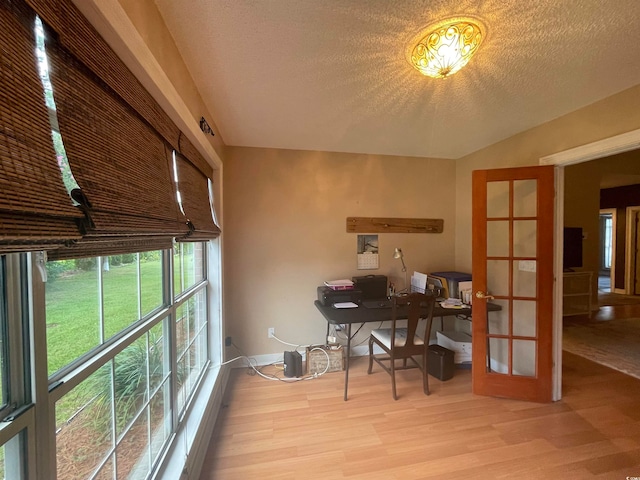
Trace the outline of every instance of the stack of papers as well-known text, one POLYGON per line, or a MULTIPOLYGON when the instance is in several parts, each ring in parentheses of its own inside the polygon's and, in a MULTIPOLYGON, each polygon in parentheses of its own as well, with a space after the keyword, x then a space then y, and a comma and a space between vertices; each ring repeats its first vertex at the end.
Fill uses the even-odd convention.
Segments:
POLYGON ((411 287, 410 291, 413 292, 426 293, 427 285, 427 276, 426 274, 415 271, 411 277, 411 287))
POLYGON ((335 303, 333 306, 333 308, 339 309, 350 308, 356 308, 359 306, 355 303, 351 302, 338 302, 340 303, 335 303))
POLYGON ((459 309, 467 307, 464 305, 460 299, 450 297, 440 303, 440 305, 444 308, 452 308, 454 309, 457 308, 459 309))
POLYGON ((354 283, 352 280, 344 279, 338 279, 340 280, 325 281, 324 284, 333 290, 346 290, 354 288, 354 283))

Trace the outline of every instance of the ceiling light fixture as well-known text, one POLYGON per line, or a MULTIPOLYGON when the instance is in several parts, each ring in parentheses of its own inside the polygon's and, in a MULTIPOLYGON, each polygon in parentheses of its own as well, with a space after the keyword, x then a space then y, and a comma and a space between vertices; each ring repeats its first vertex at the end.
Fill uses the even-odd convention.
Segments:
POLYGON ((408 59, 412 66, 425 75, 437 78, 445 78, 458 71, 465 66, 478 49, 484 36, 484 27, 476 20, 465 19, 461 20, 454 20, 450 19, 442 22, 431 28, 424 30, 415 38, 419 40, 411 43, 407 50, 408 59))

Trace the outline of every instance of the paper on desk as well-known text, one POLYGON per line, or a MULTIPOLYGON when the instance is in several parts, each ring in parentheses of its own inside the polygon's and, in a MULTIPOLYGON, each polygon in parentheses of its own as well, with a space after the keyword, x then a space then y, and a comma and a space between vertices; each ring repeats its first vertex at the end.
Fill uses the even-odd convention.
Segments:
POLYGON ((356 303, 352 302, 341 302, 333 304, 333 307, 338 309, 349 308, 357 308, 358 306, 356 303))
POLYGON ((424 293, 426 292, 427 284, 427 275, 416 271, 415 270, 411 278, 411 292, 415 292, 424 293))
POLYGON ((334 290, 339 290, 352 289, 355 283, 351 280, 345 279, 337 279, 339 280, 324 281, 325 285, 330 288, 334 290))
POLYGON ((458 283, 458 287, 460 298, 462 299, 463 303, 470 304, 472 303, 473 294, 472 287, 472 281, 464 281, 458 283))
POLYGON ((460 309, 468 307, 464 304, 463 304, 461 300, 457 298, 449 298, 439 303, 442 306, 440 307, 454 309, 460 309))

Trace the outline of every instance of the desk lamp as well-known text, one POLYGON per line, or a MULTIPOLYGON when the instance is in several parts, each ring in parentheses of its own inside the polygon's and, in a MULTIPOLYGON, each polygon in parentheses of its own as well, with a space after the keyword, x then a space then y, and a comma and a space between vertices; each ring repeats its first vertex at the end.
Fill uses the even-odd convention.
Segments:
POLYGON ((394 255, 392 256, 396 259, 400 259, 402 263, 402 272, 404 272, 404 288, 403 290, 407 291, 407 271, 405 263, 403 257, 403 253, 401 249, 402 248, 395 248, 394 255))

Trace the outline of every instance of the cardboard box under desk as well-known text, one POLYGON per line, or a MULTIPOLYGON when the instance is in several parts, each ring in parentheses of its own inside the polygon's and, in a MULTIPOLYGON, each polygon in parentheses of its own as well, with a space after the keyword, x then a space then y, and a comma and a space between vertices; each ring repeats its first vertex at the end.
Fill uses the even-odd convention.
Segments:
POLYGON ((307 374, 320 374, 324 372, 326 367, 327 369, 325 373, 339 371, 343 371, 345 367, 344 349, 341 344, 336 346, 318 345, 314 345, 306 348, 306 370, 307 374), (329 361, 329 366, 327 367, 327 358, 329 361))

